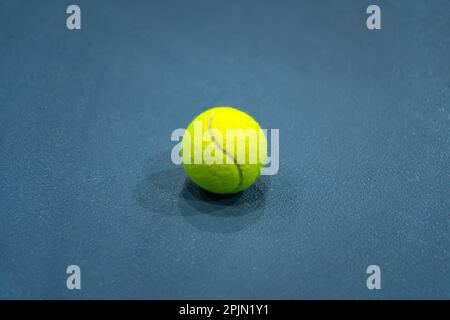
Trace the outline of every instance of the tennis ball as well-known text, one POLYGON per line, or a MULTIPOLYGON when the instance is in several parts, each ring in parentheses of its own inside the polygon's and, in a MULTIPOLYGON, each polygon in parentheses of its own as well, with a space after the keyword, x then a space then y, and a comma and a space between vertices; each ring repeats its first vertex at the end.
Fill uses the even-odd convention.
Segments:
POLYGON ((253 184, 258 178, 267 159, 267 141, 264 133, 257 122, 246 113, 230 107, 216 107, 203 112, 190 123, 183 136, 181 147, 182 164, 187 175, 195 184, 208 191, 220 194, 229 194, 241 192, 253 184))

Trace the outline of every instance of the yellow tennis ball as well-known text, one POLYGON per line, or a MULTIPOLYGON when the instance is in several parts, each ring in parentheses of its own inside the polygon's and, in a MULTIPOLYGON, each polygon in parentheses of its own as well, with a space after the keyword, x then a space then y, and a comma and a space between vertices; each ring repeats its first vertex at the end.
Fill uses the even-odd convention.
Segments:
POLYGON ((267 159, 267 141, 264 133, 257 122, 246 113, 230 107, 216 107, 203 112, 192 121, 187 128, 182 140, 181 150, 183 167, 189 178, 196 184, 202 188, 213 193, 224 194, 236 193, 245 190, 257 180, 267 159))

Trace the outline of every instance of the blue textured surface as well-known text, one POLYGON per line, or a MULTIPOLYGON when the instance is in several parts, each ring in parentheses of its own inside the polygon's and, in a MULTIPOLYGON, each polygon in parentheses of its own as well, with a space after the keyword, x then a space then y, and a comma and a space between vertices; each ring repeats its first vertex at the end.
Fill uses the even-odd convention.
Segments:
POLYGON ((450 62, 450 1, 376 1, 382 8, 382 31, 370 32, 365 27, 367 1, 77 1, 82 10, 82 31, 68 32, 65 25, 67 1, 0 1, 0 298, 340 298, 450 298, 450 62), (280 128, 281 164, 279 175, 263 178, 256 186, 237 197, 225 200, 212 200, 185 180, 183 169, 170 163, 171 130, 185 126, 204 109, 216 105, 240 105, 266 128, 280 128), (82 267, 82 291, 67 291, 65 268, 72 263, 82 267), (382 291, 370 291, 365 287, 367 265, 378 264, 382 270, 382 291))

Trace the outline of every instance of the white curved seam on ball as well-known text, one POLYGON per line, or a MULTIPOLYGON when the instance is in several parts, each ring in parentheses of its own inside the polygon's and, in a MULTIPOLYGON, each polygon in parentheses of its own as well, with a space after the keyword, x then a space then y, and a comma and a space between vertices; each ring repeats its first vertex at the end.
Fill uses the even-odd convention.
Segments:
POLYGON ((210 136, 210 138, 214 145, 228 157, 233 160, 234 165, 236 166, 238 171, 239 177, 239 183, 237 187, 233 190, 238 190, 241 186, 243 182, 243 175, 242 170, 234 157, 220 146, 215 139, 212 133, 211 129, 211 125, 214 114, 212 114, 208 121, 208 124, 207 129, 210 136))

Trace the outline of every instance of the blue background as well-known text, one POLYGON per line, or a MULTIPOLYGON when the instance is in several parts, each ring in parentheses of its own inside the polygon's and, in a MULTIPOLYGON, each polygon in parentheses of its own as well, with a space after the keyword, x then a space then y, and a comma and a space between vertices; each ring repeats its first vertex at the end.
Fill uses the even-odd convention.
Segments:
POLYGON ((389 299, 450 298, 450 182, 450 1, 274 1, 251 0, 209 1, 75 1, 82 9, 82 31, 67 31, 65 10, 71 1, 0 1, 0 299, 60 298, 239 299, 292 299, 315 298, 389 299), (201 110, 218 105, 234 105, 254 116, 264 128, 280 128, 280 170, 277 175, 263 177, 255 186, 239 195, 225 200, 209 196, 186 180, 184 171, 170 162, 172 130, 185 127, 201 110), (366 7, 372 3, 382 6, 382 31, 369 31, 366 27, 366 7), (68 291, 65 270, 72 263, 82 268, 82 291, 68 291), (382 290, 366 289, 366 268, 373 263, 382 269, 382 290))

